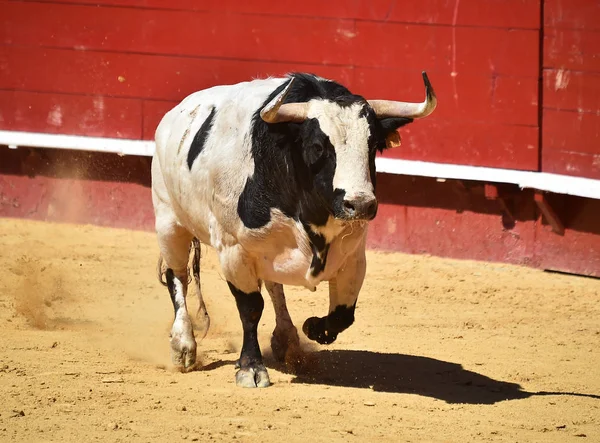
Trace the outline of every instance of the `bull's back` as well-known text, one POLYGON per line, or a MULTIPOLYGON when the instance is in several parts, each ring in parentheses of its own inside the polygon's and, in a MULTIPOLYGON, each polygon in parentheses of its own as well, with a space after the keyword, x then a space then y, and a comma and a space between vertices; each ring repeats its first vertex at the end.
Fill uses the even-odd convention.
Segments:
POLYGON ((152 173, 162 177, 153 177, 154 194, 161 193, 168 197, 168 202, 181 224, 205 242, 209 242, 209 236, 215 225, 234 235, 239 226, 239 218, 237 214, 237 202, 248 177, 252 175, 254 168, 251 152, 251 138, 252 118, 273 90, 282 83, 285 79, 267 79, 225 86, 218 86, 191 94, 164 116, 155 133, 156 146, 155 159, 157 166, 152 173), (201 128, 205 133, 194 141, 201 128), (201 146, 197 146, 200 138, 201 146))

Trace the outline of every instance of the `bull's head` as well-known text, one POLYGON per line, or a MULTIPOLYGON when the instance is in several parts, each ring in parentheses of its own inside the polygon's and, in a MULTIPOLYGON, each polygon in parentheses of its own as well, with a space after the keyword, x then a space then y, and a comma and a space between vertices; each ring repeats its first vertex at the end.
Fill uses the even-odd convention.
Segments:
POLYGON ((335 218, 343 220, 372 220, 377 213, 377 201, 375 195, 375 152, 399 145, 398 128, 419 118, 424 118, 433 112, 437 103, 436 97, 427 75, 423 72, 426 94, 425 100, 421 103, 413 103, 383 100, 367 100, 357 95, 346 95, 338 99, 330 100, 316 98, 300 103, 285 103, 285 99, 292 87, 293 77, 286 87, 261 110, 261 118, 268 123, 278 123, 289 122, 300 123, 298 130, 298 141, 302 148, 302 158, 311 174, 312 184, 335 218))

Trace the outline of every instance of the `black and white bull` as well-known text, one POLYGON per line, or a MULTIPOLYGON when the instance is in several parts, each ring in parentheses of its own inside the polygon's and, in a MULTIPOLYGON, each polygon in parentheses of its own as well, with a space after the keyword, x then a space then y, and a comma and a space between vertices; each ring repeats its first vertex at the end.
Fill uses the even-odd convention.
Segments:
POLYGON ((152 188, 160 253, 166 265, 166 281, 175 311, 170 341, 172 361, 187 370, 195 364, 196 342, 186 304, 190 245, 195 247, 194 275, 200 300, 200 314, 205 334, 210 322, 199 287, 199 242, 212 246, 217 252, 223 274, 235 299, 243 329, 243 344, 236 374, 237 386, 264 387, 270 384, 257 339, 257 328, 264 306, 261 290, 263 281, 273 303, 277 319, 271 345, 277 358, 284 358, 289 346, 298 346, 298 335, 287 309, 282 285, 304 286, 313 292, 322 281, 329 282, 329 308, 327 316, 307 318, 302 329, 309 339, 325 345, 334 342, 338 334, 353 324, 356 302, 366 271, 365 244, 368 221, 374 218, 377 212, 375 158, 377 152, 398 144, 397 128, 433 113, 437 101, 427 77, 423 72, 426 94, 424 103, 412 103, 364 99, 335 82, 307 74, 292 74, 284 78, 272 78, 207 89, 190 95, 164 116, 156 131, 156 151, 152 165, 152 188))

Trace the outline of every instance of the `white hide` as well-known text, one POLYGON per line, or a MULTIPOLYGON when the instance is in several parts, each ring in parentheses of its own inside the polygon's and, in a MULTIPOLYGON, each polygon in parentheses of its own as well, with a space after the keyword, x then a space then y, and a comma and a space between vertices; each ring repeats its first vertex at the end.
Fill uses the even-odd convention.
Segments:
POLYGON ((318 118, 321 129, 329 138, 336 151, 336 169, 333 181, 333 188, 346 190, 345 198, 350 201, 362 197, 374 197, 374 191, 370 176, 369 163, 368 139, 370 134, 369 125, 366 118, 358 118, 364 106, 358 103, 346 107, 342 107, 329 101, 316 101, 309 107, 308 118, 318 118))

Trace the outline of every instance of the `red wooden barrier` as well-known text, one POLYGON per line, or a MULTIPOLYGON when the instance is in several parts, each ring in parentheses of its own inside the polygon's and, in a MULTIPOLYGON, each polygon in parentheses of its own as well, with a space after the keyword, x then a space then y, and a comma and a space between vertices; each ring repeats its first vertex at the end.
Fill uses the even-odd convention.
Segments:
MULTIPOLYGON (((365 97, 420 100, 423 93, 419 72, 427 69, 442 99, 429 131, 417 126, 404 139, 404 148, 387 155, 433 161, 537 170, 539 162, 538 142, 539 0, 445 0, 307 1, 300 4, 289 1, 207 1, 110 0, 104 1, 0 1, 0 90, 44 93, 49 95, 21 95, 24 106, 38 109, 30 114, 31 130, 88 135, 87 126, 71 123, 59 128, 48 122, 48 115, 57 109, 87 111, 94 109, 89 97, 128 99, 128 109, 142 109, 142 113, 125 112, 120 123, 115 112, 109 117, 97 114, 95 133, 120 137, 151 138, 161 113, 189 93, 208 87, 294 71, 307 71, 340 81, 365 97), (80 100, 79 108, 74 108, 73 101, 80 100)), ((1 129, 23 128, 15 123, 17 110, 14 100, 0 103, 1 129)))
POLYGON ((0 90, 0 103, 6 108, 10 108, 11 112, 2 112, 2 129, 10 130, 67 134, 83 134, 91 136, 110 137, 133 139, 138 139, 142 136, 139 124, 142 118, 142 110, 141 101, 129 99, 101 96, 66 95, 51 93, 0 90))
MULTIPOLYGON (((168 2, 161 0, 63 0, 59 3, 86 4, 97 6, 117 5, 145 9, 151 9, 214 12, 230 14, 254 14, 274 16, 288 16, 330 18, 343 18, 381 21, 440 24, 466 26, 516 28, 531 29, 538 29, 540 20, 539 0, 461 0, 454 2, 443 0, 412 1, 392 0, 332 0, 325 2, 321 0, 305 0, 301 2, 294 0, 280 0, 276 2, 269 0, 254 0, 243 2, 236 0, 172 0, 168 2)), ((25 0, 53 3, 57 0, 25 0)))
POLYGON ((543 64, 544 68, 543 99, 542 167, 543 171, 600 179, 600 75, 600 3, 596 0, 546 0, 544 10, 544 33, 543 64))

